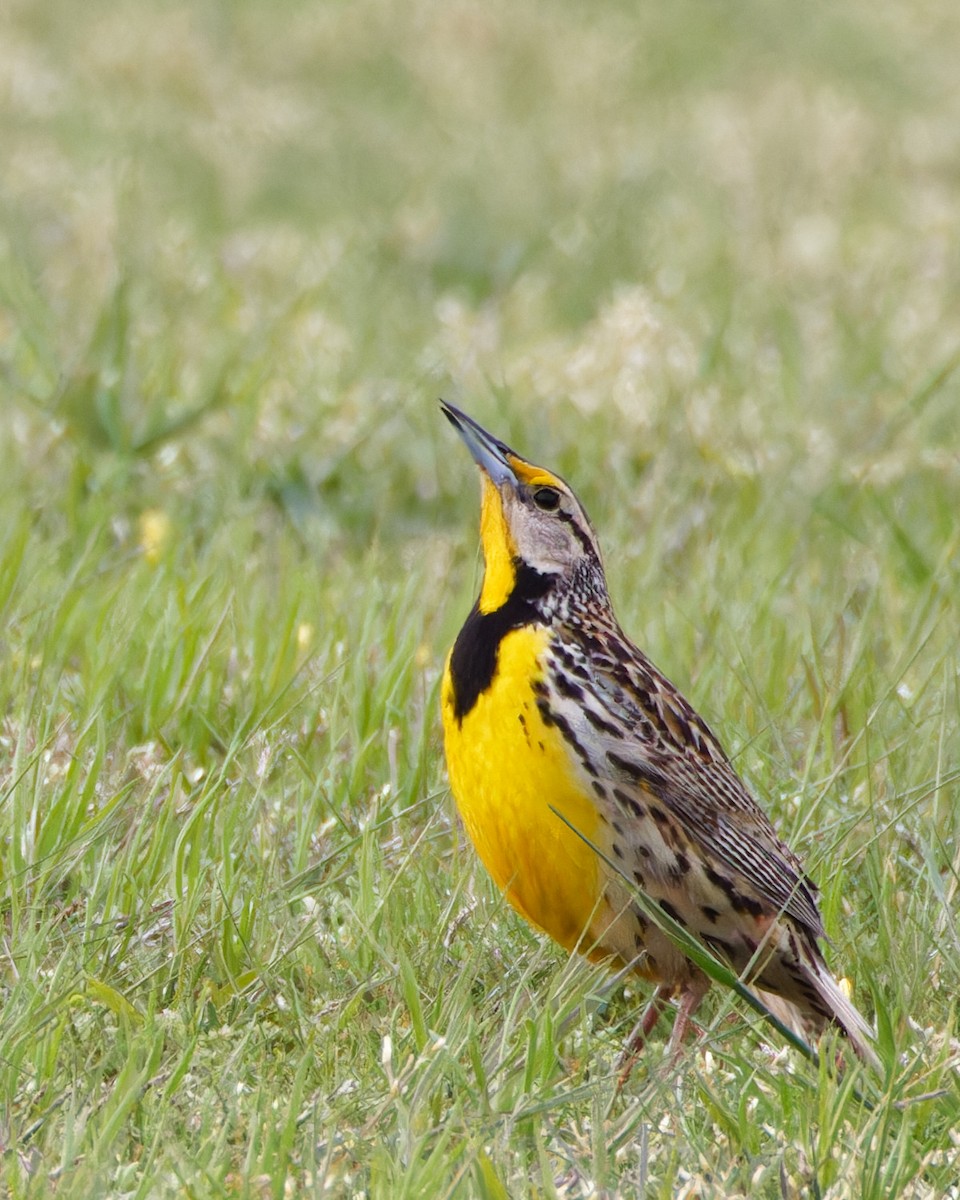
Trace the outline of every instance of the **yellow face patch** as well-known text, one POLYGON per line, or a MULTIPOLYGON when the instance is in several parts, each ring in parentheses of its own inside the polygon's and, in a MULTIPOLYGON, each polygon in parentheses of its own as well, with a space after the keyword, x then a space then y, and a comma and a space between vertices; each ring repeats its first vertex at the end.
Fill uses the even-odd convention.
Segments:
POLYGON ((520 482, 530 486, 542 486, 563 487, 562 481, 545 469, 530 463, 513 455, 508 455, 507 460, 509 465, 520 482))

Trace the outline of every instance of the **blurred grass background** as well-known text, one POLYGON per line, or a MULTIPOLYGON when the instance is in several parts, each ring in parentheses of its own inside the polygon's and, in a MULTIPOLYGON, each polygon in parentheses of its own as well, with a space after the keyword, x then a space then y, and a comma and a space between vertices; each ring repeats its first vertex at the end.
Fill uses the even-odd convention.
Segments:
POLYGON ((958 1193, 957 660, 960 481, 960 12, 945 0, 859 4, 564 3, 156 3, 11 0, 0 13, 0 720, 3 916, 0 1118, 3 1186, 11 1196, 944 1196, 958 1193), (436 708, 437 674, 478 582, 475 471, 435 408, 441 394, 573 481, 598 526, 622 622, 703 710, 822 887, 836 965, 877 1018, 889 1071, 872 1112, 857 1105, 851 1081, 817 1074, 738 1025, 744 1013, 715 997, 706 1042, 673 1077, 654 1048, 624 1096, 614 1096, 616 1055, 642 998, 544 944, 504 909, 458 832, 443 778, 436 708))

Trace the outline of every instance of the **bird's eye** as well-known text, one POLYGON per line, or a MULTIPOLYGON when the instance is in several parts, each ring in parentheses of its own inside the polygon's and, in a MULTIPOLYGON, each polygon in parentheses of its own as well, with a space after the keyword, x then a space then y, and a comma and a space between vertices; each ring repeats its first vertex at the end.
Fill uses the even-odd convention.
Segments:
POLYGON ((534 503, 542 510, 548 512, 554 512, 560 507, 561 495, 559 491, 552 487, 540 487, 533 494, 534 503))

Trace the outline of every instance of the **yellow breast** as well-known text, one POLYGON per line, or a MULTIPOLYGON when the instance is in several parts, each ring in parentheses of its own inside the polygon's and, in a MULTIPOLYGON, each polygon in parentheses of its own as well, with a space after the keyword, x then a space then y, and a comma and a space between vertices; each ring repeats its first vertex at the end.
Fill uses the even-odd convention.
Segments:
POLYGON ((542 722, 531 684, 542 676, 541 663, 549 632, 540 627, 512 630, 500 641, 494 678, 460 723, 455 717, 449 659, 444 677, 442 703, 446 758, 452 790, 468 833, 488 871, 519 913, 568 949, 589 950, 589 938, 581 940, 586 929, 605 925, 600 919, 602 881, 595 852, 550 809, 554 808, 595 845, 601 818, 557 729, 542 722))

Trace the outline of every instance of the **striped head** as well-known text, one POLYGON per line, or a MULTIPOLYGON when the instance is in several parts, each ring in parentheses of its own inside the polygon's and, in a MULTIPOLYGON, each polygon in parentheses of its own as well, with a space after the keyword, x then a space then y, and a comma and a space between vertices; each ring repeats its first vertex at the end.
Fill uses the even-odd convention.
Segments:
POLYGON ((530 463, 455 407, 441 400, 442 409, 480 467, 482 483, 481 538, 485 563, 484 579, 477 607, 482 614, 497 611, 520 586, 554 602, 569 592, 585 592, 605 601, 607 596, 599 548, 593 528, 574 492, 562 478, 545 468, 530 463))

